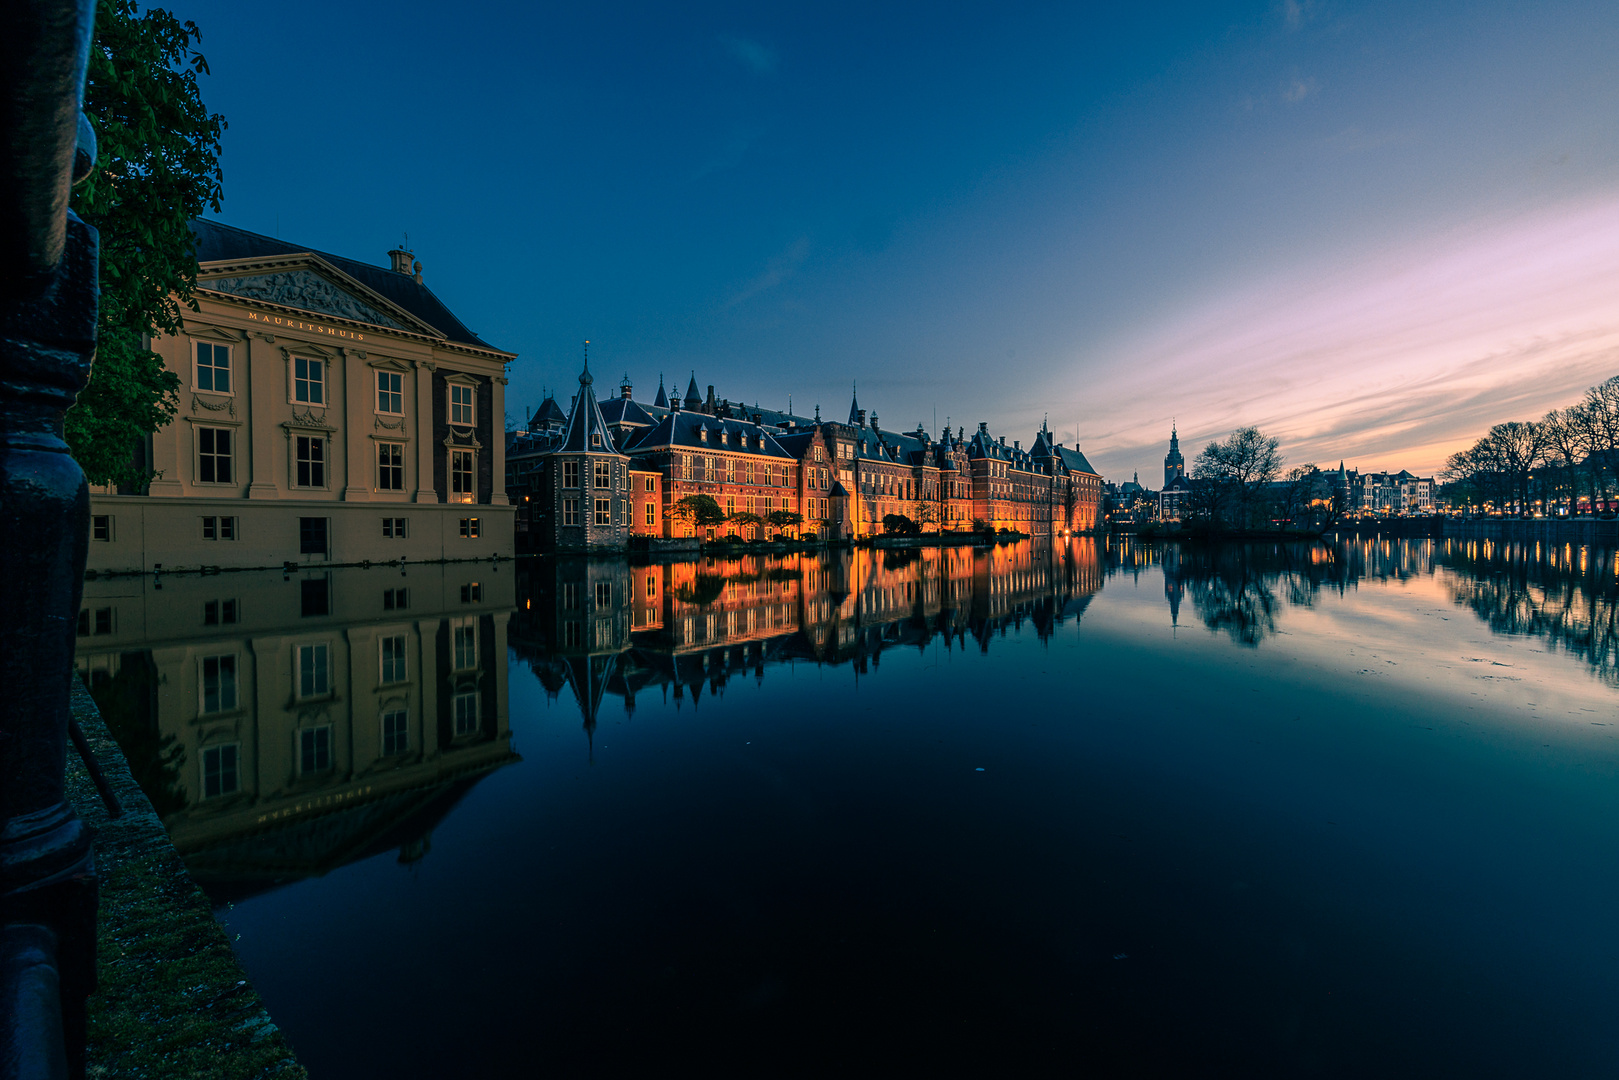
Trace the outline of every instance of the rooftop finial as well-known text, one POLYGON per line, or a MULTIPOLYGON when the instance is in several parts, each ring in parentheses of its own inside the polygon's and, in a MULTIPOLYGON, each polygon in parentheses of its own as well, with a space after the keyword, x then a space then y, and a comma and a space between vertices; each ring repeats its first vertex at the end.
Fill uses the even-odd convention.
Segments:
POLYGON ((579 377, 579 381, 581 385, 589 385, 593 383, 593 378, 589 372, 588 363, 588 351, 589 341, 585 340, 583 344, 584 348, 584 366, 579 377))

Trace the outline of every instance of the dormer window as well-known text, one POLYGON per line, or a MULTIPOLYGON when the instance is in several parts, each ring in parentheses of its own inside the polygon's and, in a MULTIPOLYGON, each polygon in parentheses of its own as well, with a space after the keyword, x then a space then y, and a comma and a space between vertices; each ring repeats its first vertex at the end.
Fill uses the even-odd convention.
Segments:
POLYGON ((699 428, 697 433, 699 441, 706 442, 707 440, 707 428, 699 428))
POLYGON ((592 447, 602 447, 602 436, 600 432, 593 432, 591 438, 592 447))

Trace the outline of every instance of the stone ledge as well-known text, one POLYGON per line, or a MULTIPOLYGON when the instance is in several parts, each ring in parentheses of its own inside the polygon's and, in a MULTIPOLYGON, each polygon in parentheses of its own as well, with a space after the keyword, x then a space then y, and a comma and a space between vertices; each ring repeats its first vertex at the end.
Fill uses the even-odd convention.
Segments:
POLYGON ((95 855, 101 883, 98 925, 98 992, 89 1000, 89 1076, 302 1080, 308 1076, 251 985, 200 888, 193 882, 145 793, 140 789, 88 691, 75 676, 72 681, 72 710, 124 812, 112 821, 78 753, 70 745, 67 760, 68 795, 79 815, 97 831, 95 855))

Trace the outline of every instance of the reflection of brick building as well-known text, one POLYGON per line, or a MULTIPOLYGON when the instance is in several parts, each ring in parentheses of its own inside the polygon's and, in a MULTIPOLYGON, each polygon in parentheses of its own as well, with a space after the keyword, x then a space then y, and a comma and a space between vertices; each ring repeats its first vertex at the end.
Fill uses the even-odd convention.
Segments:
POLYGON ((935 640, 986 650, 1003 627, 1031 619, 1042 638, 1079 616, 1102 583, 1098 540, 1077 536, 1048 545, 949 546, 889 551, 860 548, 811 554, 741 555, 635 567, 581 557, 526 562, 519 567, 519 604, 508 638, 517 656, 531 665, 552 694, 571 688, 583 711, 586 731, 593 731, 606 694, 620 697, 631 711, 638 693, 660 690, 680 701, 722 691, 728 678, 746 673, 760 679, 768 662, 791 659, 864 667, 874 656, 891 647, 925 645, 935 640))
MULTIPOLYGON (((1079 450, 1062 446, 1042 424, 1029 448, 991 435, 984 423, 972 437, 947 429, 937 439, 920 426, 913 432, 887 432, 853 400, 846 424, 767 410, 700 395, 693 376, 684 398, 669 398, 661 384, 653 404, 635 402, 627 379, 616 397, 599 403, 576 397, 566 412, 549 397, 509 446, 509 485, 518 502, 519 549, 622 547, 631 537, 694 538, 698 529, 673 511, 687 495, 709 495, 727 516, 789 511, 805 518, 799 531, 837 539, 865 538, 884 531, 884 519, 897 514, 918 523, 924 532, 969 530, 977 526, 1014 530, 1038 537, 1092 531, 1098 525, 1102 480, 1079 450), (582 543, 564 542, 558 528, 557 478, 567 455, 582 452, 573 444, 575 428, 605 431, 600 453, 616 455, 657 478, 631 484, 641 501, 627 509, 624 531, 585 535, 582 543)), ((708 531, 753 539, 774 533, 777 528, 743 519, 708 531)), ((581 376, 582 392, 589 394, 588 372, 581 376)))

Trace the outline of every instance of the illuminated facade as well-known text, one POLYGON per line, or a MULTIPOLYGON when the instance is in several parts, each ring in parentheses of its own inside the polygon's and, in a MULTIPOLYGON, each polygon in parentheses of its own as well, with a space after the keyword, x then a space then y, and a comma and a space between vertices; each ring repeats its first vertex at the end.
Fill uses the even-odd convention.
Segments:
POLYGON ((579 548, 556 542, 555 465, 580 410, 598 409, 611 447, 635 469, 657 474, 658 510, 635 507, 625 534, 588 540, 584 547, 621 547, 637 538, 712 540, 732 531, 744 539, 762 539, 781 531, 841 540, 867 538, 886 532, 886 520, 903 516, 925 532, 966 532, 985 527, 1045 538, 1095 531, 1101 514, 1102 480, 1080 451, 1058 444, 1043 424, 1029 448, 991 436, 983 423, 972 437, 946 429, 937 440, 920 426, 913 432, 888 432, 853 401, 847 423, 805 418, 716 399, 711 386, 705 400, 692 380, 684 398, 669 399, 661 385, 652 405, 635 402, 627 378, 617 397, 585 406, 577 396, 567 412, 549 397, 511 444, 509 487, 519 496, 518 535, 535 550, 579 548), (802 516, 803 524, 785 529, 746 518, 703 529, 678 512, 680 500, 691 495, 710 495, 726 516, 787 511, 802 516))
POLYGON ((206 221, 198 221, 197 311, 185 310, 182 334, 156 338, 150 346, 179 379, 179 413, 141 448, 137 459, 156 473, 142 491, 93 488, 89 569, 113 572, 356 563, 367 561, 475 559, 512 553, 512 509, 505 491, 505 366, 515 357, 478 339, 427 289, 409 252, 390 251, 391 268, 369 265, 206 221))

